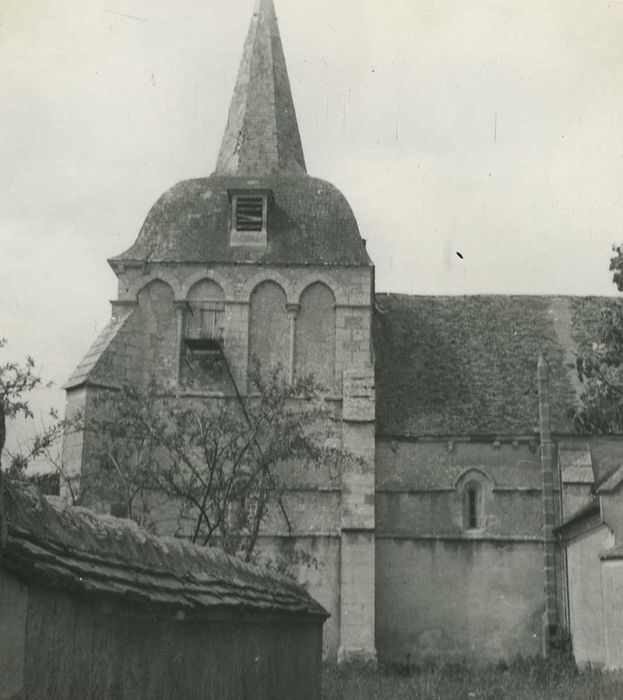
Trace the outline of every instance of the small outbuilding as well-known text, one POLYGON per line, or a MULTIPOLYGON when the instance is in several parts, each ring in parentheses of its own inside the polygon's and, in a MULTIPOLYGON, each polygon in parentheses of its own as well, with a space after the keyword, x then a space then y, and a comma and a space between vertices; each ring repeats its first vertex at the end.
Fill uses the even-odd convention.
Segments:
POLYGON ((321 693, 322 626, 328 614, 304 589, 284 577, 248 565, 213 548, 197 547, 182 540, 154 537, 131 521, 96 515, 89 510, 69 506, 59 499, 42 496, 34 487, 5 483, 4 508, 8 537, 0 546, 0 700, 137 700, 277 698, 318 699, 321 693))
POLYGON ((581 667, 594 666, 614 670, 623 670, 623 467, 619 467, 593 488, 593 500, 567 520, 557 531, 564 544, 566 557, 566 576, 569 624, 575 661, 581 667))

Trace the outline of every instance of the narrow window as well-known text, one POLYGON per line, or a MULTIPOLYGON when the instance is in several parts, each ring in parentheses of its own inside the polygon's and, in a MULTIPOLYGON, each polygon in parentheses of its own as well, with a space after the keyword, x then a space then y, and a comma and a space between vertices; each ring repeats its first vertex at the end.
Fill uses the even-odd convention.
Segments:
POLYGON ((474 486, 470 486, 467 491, 468 507, 468 526, 470 529, 474 529, 478 527, 478 520, 477 501, 478 495, 477 490, 474 486))
POLYGON ((468 530, 482 529, 482 492, 480 484, 472 481, 467 484, 464 489, 464 527, 468 530))

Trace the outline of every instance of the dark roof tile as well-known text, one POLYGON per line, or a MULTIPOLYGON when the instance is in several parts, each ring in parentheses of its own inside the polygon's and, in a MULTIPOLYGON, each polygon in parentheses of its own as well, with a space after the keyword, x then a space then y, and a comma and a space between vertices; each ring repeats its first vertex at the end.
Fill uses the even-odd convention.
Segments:
POLYGON ((152 262, 237 263, 370 266, 371 262, 359 233, 356 219, 345 197, 330 183, 306 176, 294 177, 266 177, 252 179, 214 176, 180 182, 163 195, 151 209, 136 241, 128 251, 114 258, 110 262, 152 262), (267 189, 273 192, 274 200, 269 207, 267 226, 267 244, 266 248, 234 247, 229 245, 231 206, 228 191, 237 189, 267 189))
POLYGON ((621 303, 613 298, 521 296, 482 296, 432 297, 377 293, 373 332, 376 361, 377 433, 388 436, 531 435, 538 428, 538 393, 536 375, 539 354, 543 354, 549 366, 553 430, 560 433, 575 433, 569 413, 576 402, 580 388, 575 367, 575 354, 577 346, 595 338, 601 313, 605 304, 621 303))
POLYGON ((0 566, 27 580, 34 580, 39 584, 92 594, 120 597, 127 601, 147 605, 165 605, 197 612, 207 609, 230 608, 324 617, 328 614, 303 588, 286 578, 249 565, 212 547, 199 547, 178 539, 154 537, 131 521, 96 515, 87 509, 70 507, 59 498, 44 498, 34 487, 10 482, 5 484, 5 501, 9 536, 6 548, 0 550, 0 566))

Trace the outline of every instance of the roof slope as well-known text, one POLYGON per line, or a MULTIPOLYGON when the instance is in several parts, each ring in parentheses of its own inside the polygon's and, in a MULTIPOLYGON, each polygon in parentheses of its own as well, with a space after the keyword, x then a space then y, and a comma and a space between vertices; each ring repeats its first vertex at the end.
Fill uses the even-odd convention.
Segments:
POLYGON ((550 368, 553 430, 559 433, 575 433, 569 414, 577 399, 579 388, 575 364, 575 348, 595 337, 603 305, 620 302, 611 298, 584 297, 494 296, 427 297, 377 293, 373 330, 376 360, 377 434, 391 436, 528 435, 536 432, 538 420, 537 363, 539 353, 543 354, 550 368))
POLYGON ((90 594, 114 596, 134 604, 170 606, 196 612, 218 609, 246 609, 261 612, 292 613, 327 618, 327 613, 304 589, 288 579, 245 564, 215 548, 194 546, 182 540, 152 536, 131 521, 96 515, 87 509, 70 507, 58 498, 44 498, 34 487, 8 483, 5 496, 9 536, 6 549, 0 548, 0 566, 39 584, 90 594))
POLYGON ((111 346, 115 346, 115 342, 123 333, 133 313, 133 309, 125 309, 112 319, 102 330, 97 338, 63 387, 65 391, 80 386, 88 380, 92 383, 98 383, 115 386, 119 384, 119 374, 111 371, 110 358, 116 356, 117 361, 122 361, 126 358, 118 358, 119 348, 115 347, 115 352, 111 353, 107 352, 111 346))
POLYGON ((308 176, 263 178, 251 180, 214 176, 180 182, 163 195, 151 209, 135 243, 123 254, 111 259, 110 263, 135 261, 212 263, 221 262, 371 266, 353 211, 343 195, 331 184, 308 176), (231 207, 228 190, 246 187, 272 190, 274 200, 268 208, 267 248, 233 247, 229 245, 231 222, 231 207))
POLYGON ((304 157, 278 25, 272 0, 258 0, 243 50, 243 54, 215 172, 222 175, 261 175, 304 174, 306 170, 304 157))

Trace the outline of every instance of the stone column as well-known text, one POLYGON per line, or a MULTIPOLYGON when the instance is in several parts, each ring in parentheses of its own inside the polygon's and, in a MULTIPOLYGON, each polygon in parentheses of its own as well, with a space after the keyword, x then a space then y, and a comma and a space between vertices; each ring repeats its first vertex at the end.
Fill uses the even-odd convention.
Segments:
POLYGON ((354 457, 345 461, 342 472, 341 557, 340 646, 338 652, 338 662, 357 660, 376 663, 375 634, 375 460, 375 406, 374 373, 372 366, 358 370, 348 370, 344 372, 343 437, 343 448, 354 457))
POLYGON ((543 619, 542 650, 544 656, 548 656, 552 637, 556 634, 558 621, 557 610, 556 565, 556 543, 554 534, 555 518, 555 510, 553 484, 553 444, 551 432, 551 411, 549 387, 549 368, 542 354, 538 360, 538 373, 539 422, 542 487, 543 522, 544 556, 544 581, 545 609, 543 619))
POLYGON ((289 355, 288 380, 290 384, 294 381, 295 369, 295 355, 296 347, 295 349, 296 335, 296 321, 300 308, 300 304, 296 303, 289 303, 286 307, 290 321, 290 334, 289 355))
POLYGON ((176 382, 178 386, 181 384, 182 374, 182 366, 184 334, 184 313, 188 303, 184 301, 177 301, 175 304, 177 323, 177 346, 176 350, 177 354, 176 371, 176 382))

